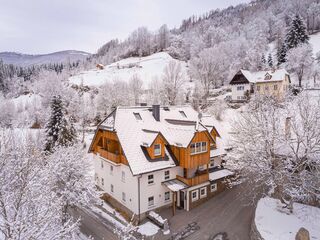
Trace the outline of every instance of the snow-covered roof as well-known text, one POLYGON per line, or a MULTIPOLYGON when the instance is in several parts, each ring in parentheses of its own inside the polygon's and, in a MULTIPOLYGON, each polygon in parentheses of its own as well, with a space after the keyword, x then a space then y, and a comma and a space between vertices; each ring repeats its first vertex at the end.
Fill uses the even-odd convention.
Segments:
POLYGON ((165 150, 169 160, 159 161, 151 161, 147 159, 141 147, 142 146, 149 147, 160 133, 170 145, 181 147, 188 147, 196 132, 209 131, 206 127, 198 121, 198 112, 189 106, 160 107, 160 121, 156 121, 152 113, 152 109, 150 106, 138 107, 119 107, 100 124, 99 128, 104 129, 113 129, 117 134, 125 155, 134 176, 135 175, 176 166, 176 163, 174 158, 166 148, 165 150))
POLYGON ((284 80, 286 75, 289 75, 287 71, 284 69, 278 69, 273 71, 271 70, 267 71, 263 71, 251 72, 250 71, 241 69, 241 73, 245 76, 248 81, 252 83, 266 82, 275 81, 282 81, 284 80), (267 77, 265 76, 269 76, 269 78, 267 77))
POLYGON ((220 179, 226 177, 234 175, 234 172, 231 171, 227 169, 222 169, 220 170, 219 170, 209 173, 209 180, 212 181, 220 179))
POLYGON ((188 185, 187 185, 181 181, 176 179, 172 179, 174 180, 171 180, 163 182, 164 185, 169 189, 174 192, 176 192, 180 190, 184 189, 188 187, 188 185))

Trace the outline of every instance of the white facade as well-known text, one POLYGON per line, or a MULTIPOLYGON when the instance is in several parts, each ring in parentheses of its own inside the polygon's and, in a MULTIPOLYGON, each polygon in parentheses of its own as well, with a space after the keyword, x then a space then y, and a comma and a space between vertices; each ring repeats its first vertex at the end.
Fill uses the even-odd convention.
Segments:
POLYGON ((250 84, 248 83, 246 84, 239 84, 231 85, 232 93, 231 97, 232 101, 242 101, 246 100, 246 92, 249 91, 250 93, 250 84))
POLYGON ((133 176, 129 167, 122 164, 116 164, 101 157, 93 154, 95 177, 96 184, 107 193, 124 206, 136 214, 141 214, 166 205, 172 204, 172 193, 161 183, 171 179, 175 179, 177 175, 183 175, 183 171, 181 167, 174 167, 149 173, 147 173, 137 176, 133 176), (140 210, 139 207, 139 196, 138 198, 139 190, 139 178, 140 180, 140 210), (169 171, 169 178, 165 176, 165 171, 169 171), (153 182, 148 177, 149 175, 153 175, 153 182), (153 199, 153 201, 149 200, 153 199))

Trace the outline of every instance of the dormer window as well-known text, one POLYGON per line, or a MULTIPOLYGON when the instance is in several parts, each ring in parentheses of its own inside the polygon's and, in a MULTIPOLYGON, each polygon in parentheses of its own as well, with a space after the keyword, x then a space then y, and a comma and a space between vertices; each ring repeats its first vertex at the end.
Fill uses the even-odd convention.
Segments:
POLYGON ((137 121, 138 120, 142 120, 142 118, 140 114, 141 113, 133 113, 137 121))
POLYGON ((266 73, 265 76, 265 80, 270 80, 272 77, 273 76, 268 73, 266 73))
POLYGON ((154 156, 160 156, 161 154, 161 145, 159 144, 155 144, 154 147, 154 156))
POLYGON ((187 117, 184 111, 179 111, 179 113, 183 116, 181 117, 187 118, 187 117))

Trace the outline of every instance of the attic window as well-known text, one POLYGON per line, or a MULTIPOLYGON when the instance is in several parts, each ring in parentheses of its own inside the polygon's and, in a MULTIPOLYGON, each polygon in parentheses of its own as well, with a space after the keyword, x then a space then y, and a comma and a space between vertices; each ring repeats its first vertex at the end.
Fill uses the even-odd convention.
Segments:
POLYGON ((138 120, 142 120, 142 118, 140 114, 141 113, 133 113, 137 121, 138 120))
POLYGON ((187 117, 184 111, 179 111, 179 112, 184 118, 188 118, 187 117))
POLYGON ((265 76, 265 80, 270 80, 272 77, 273 76, 268 73, 266 73, 265 76))

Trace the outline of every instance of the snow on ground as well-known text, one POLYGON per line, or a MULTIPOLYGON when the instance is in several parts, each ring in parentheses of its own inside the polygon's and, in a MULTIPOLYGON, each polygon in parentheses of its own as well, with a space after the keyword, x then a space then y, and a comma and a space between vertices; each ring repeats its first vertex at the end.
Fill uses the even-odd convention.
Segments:
POLYGON ((137 232, 138 232, 143 235, 148 236, 152 236, 156 234, 158 232, 159 228, 159 227, 152 223, 148 221, 149 222, 147 222, 143 224, 138 227, 137 232))
POLYGON ((308 41, 312 44, 313 48, 313 51, 314 55, 319 52, 320 52, 320 32, 313 35, 310 35, 310 40, 308 41))
POLYGON ((293 214, 289 214, 283 211, 280 201, 272 198, 267 197, 259 200, 256 211, 255 218, 255 222, 257 229, 261 235, 265 240, 282 240, 295 239, 295 235, 301 227, 305 228, 309 231, 310 239, 316 240, 320 240, 320 209, 315 207, 310 206, 296 203, 294 203, 293 208, 293 214))
POLYGON ((91 207, 92 211, 93 211, 98 214, 103 218, 115 225, 116 227, 120 229, 124 229, 126 226, 121 223, 122 222, 117 221, 114 217, 110 216, 110 215, 99 208, 95 206, 93 206, 91 207))
POLYGON ((127 222, 127 220, 118 212, 112 207, 108 204, 105 202, 104 201, 101 207, 103 208, 111 214, 116 216, 118 218, 124 222, 127 222))
POLYGON ((21 110, 22 111, 26 110, 31 106, 33 106, 39 108, 41 107, 41 99, 42 99, 40 95, 36 94, 30 94, 26 95, 22 95, 16 98, 14 98, 11 100, 14 104, 16 108, 21 110))
MULTIPOLYGON (((143 88, 148 88, 151 81, 156 77, 161 78, 163 71, 165 67, 171 60, 178 61, 173 59, 168 53, 164 52, 159 52, 146 57, 133 57, 127 58, 105 66, 105 68, 101 70, 97 69, 93 69, 88 71, 81 72, 80 74, 73 76, 69 78, 70 83, 80 85, 83 80, 83 85, 92 86, 99 86, 103 84, 107 81, 112 81, 116 79, 122 80, 128 82, 134 74, 138 74, 142 80, 144 84, 143 88)), ((186 72, 186 62, 179 61, 182 65, 182 69, 186 72)))

